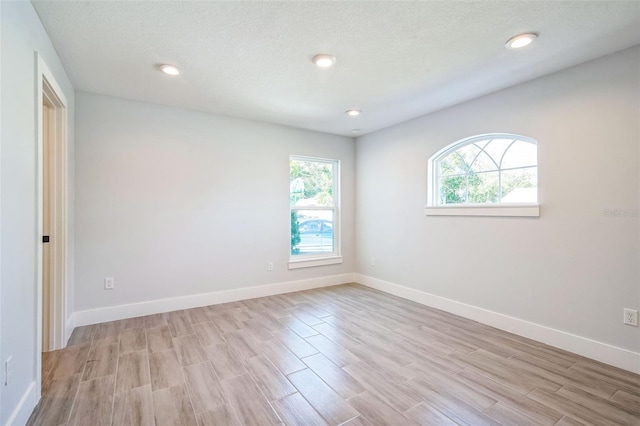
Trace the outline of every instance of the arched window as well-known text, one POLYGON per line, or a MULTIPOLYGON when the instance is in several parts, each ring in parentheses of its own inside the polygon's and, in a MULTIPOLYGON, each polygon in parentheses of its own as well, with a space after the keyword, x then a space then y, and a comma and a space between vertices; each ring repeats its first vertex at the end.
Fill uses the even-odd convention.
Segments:
POLYGON ((526 204, 537 204, 537 140, 522 136, 509 134, 489 134, 467 138, 449 145, 430 158, 428 176, 428 207, 478 206, 490 206, 526 204))

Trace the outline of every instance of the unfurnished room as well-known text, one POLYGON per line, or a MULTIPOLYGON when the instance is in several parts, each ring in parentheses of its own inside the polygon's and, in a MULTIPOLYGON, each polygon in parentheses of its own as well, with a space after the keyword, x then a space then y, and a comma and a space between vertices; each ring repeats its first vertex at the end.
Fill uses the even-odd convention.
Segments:
POLYGON ((55 426, 426 425, 640 426, 640 1, 469 0, 429 1, 58 1, 0 0, 0 426, 55 426))

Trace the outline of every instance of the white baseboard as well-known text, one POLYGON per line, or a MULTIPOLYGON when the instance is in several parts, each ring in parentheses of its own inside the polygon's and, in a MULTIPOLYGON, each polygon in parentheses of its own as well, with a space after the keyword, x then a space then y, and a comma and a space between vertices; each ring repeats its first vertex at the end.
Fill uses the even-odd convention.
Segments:
POLYGON ((20 426, 26 424, 33 410, 37 403, 36 396, 36 382, 33 381, 26 390, 16 407, 7 421, 6 426, 20 426))
POLYGON ((75 313, 72 313, 67 320, 65 326, 64 345, 66 346, 71 335, 73 331, 76 326, 75 313))
POLYGON ((75 326, 79 326, 130 318, 197 307, 267 296, 336 285, 354 282, 354 274, 348 273, 346 274, 336 275, 258 286, 222 291, 157 300, 79 311, 74 312, 75 326))
POLYGON ((419 303, 473 320, 503 330, 525 337, 583 356, 629 371, 640 374, 640 353, 635 352, 580 336, 485 309, 396 284, 360 274, 355 274, 354 279, 357 283, 419 303))

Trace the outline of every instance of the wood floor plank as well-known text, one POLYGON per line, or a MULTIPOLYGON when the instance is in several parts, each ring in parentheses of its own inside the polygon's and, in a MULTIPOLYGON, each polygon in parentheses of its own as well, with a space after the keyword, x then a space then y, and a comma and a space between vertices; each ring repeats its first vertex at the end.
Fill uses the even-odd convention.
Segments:
POLYGON ((316 349, 295 333, 290 330, 286 330, 275 333, 274 332, 274 336, 289 349, 295 355, 299 358, 301 358, 312 355, 319 352, 316 349))
POLYGON ((252 426, 273 425, 281 423, 281 420, 248 373, 240 376, 227 379, 221 381, 225 394, 243 425, 252 426))
POLYGON ((203 362, 208 359, 207 358, 203 348, 194 334, 174 338, 173 342, 179 362, 182 367, 203 362))
POLYGON ((83 372, 91 345, 90 343, 86 343, 79 345, 65 348, 61 351, 51 372, 49 379, 56 379, 61 377, 75 375, 83 372))
POLYGON ((188 426, 198 424, 188 395, 183 386, 175 386, 153 392, 153 399, 154 417, 156 426, 174 426, 179 425, 188 426))
MULTIPOLYGON (((318 334, 318 331, 315 330, 308 325, 301 321, 295 316, 289 316, 281 319, 280 318, 280 322, 287 327, 303 338, 310 337, 318 334)), ((322 321, 318 322, 322 324, 322 321)))
POLYGON ((49 379, 47 378, 53 369, 62 350, 58 350, 56 351, 42 352, 42 381, 44 382, 49 379))
MULTIPOLYGON (((530 417, 515 407, 502 402, 499 402, 484 411, 484 414, 504 425, 533 426, 540 426, 544 424, 539 422, 539 420, 530 417)), ((555 423, 546 423, 549 425, 553 425, 555 423)))
POLYGON ((212 323, 224 334, 235 331, 240 330, 242 326, 241 322, 236 319, 230 312, 222 312, 214 315, 209 314, 209 317, 212 323))
POLYGON ((408 410, 403 415, 421 425, 428 426, 457 426, 457 423, 427 403, 423 402, 408 410))
POLYGON ((337 365, 341 367, 359 362, 361 360, 351 353, 344 347, 330 340, 323 335, 319 334, 306 338, 305 340, 321 353, 337 365))
POLYGON ((285 346, 275 338, 263 342, 261 345, 263 352, 270 361, 274 363, 282 373, 286 375, 306 368, 305 364, 297 357, 285 346))
POLYGON ((276 410, 285 424, 290 425, 326 426, 327 424, 319 413, 297 392, 274 402, 273 405, 276 410))
POLYGON ((114 395, 115 375, 111 375, 80 383, 72 412, 69 421, 69 425, 85 426, 90 425, 107 425, 111 424, 114 395))
POLYGON ((557 411, 578 419, 587 423, 594 423, 603 426, 612 426, 618 424, 600 415, 597 411, 579 404, 572 400, 556 393, 552 393, 543 389, 537 389, 528 394, 528 398, 535 400, 557 411))
POLYGON ((295 388, 277 368, 274 364, 269 361, 265 356, 257 356, 246 360, 247 368, 262 391, 269 401, 273 401, 279 399, 296 392, 295 388))
POLYGON ((241 426, 241 424, 235 413, 229 404, 224 404, 212 409, 202 412, 197 415, 198 426, 241 426))
POLYGON ((463 401, 446 392, 434 390, 429 382, 421 378, 416 378, 406 383, 426 401, 448 417, 455 421, 456 423, 473 426, 488 425, 499 425, 499 423, 475 409, 463 401))
POLYGON ((207 357, 211 362, 214 369, 221 380, 242 375, 246 373, 246 370, 240 358, 228 344, 220 344, 204 347, 204 350, 207 357))
POLYGON ((194 324, 193 323, 193 328, 198 340, 202 346, 209 346, 211 345, 225 343, 225 341, 217 327, 213 323, 209 321, 206 321, 194 324))
POLYGON ((91 347, 86 363, 82 379, 84 381, 115 374, 118 360, 118 344, 114 344, 91 347))
POLYGON ((206 361, 201 363, 183 367, 185 386, 188 392, 195 412, 200 413, 224 405, 226 402, 221 385, 209 361, 206 361))
POLYGON ((168 325, 162 325, 151 329, 147 329, 146 336, 147 334, 147 341, 148 349, 149 353, 162 351, 173 348, 173 339, 168 325))
POLYGON ((153 409, 153 400, 151 386, 147 385, 116 394, 115 397, 113 412, 113 426, 128 426, 132 425, 141 426, 153 426, 155 423, 153 409))
POLYGON ((149 315, 143 318, 144 325, 147 330, 149 330, 160 327, 168 326, 167 322, 164 314, 155 314, 149 315))
POLYGON ((359 415, 357 411, 335 392, 331 388, 309 369, 306 369, 301 371, 293 373, 287 376, 290 381, 313 407, 328 423, 333 425, 345 422, 359 415))
POLYGON ((382 400, 367 391, 350 399, 349 403, 364 417, 373 425, 402 425, 409 426, 419 424, 406 417, 382 400))
POLYGON ((171 312, 165 315, 165 318, 172 335, 174 338, 193 334, 193 330, 192 325, 187 315, 184 311, 174 311, 176 312, 171 312))
POLYGON ((116 386, 116 392, 121 392, 138 387, 148 385, 151 383, 150 378, 148 354, 144 349, 143 351, 132 352, 119 356, 118 362, 116 386))
POLYGON ((609 398, 616 392, 618 388, 608 383, 590 375, 577 373, 574 369, 568 368, 549 362, 548 361, 526 353, 517 353, 510 357, 510 359, 519 361, 518 367, 526 371, 530 371, 544 376, 557 383, 572 384, 603 398, 609 398))
POLYGON ((245 360, 260 355, 260 350, 258 348, 260 342, 254 341, 252 337, 240 331, 233 331, 225 334, 225 339, 227 343, 241 359, 245 360))
POLYGON ((28 425, 59 425, 66 424, 70 414, 77 392, 81 377, 80 373, 72 376, 64 376, 51 381, 47 386, 47 388, 29 420, 28 425))
POLYGON ((414 367, 419 373, 420 378, 427 381, 434 390, 441 392, 446 392, 465 402, 470 406, 481 412, 496 404, 498 401, 480 390, 469 386, 458 380, 457 376, 453 376, 442 373, 436 369, 428 368, 424 368, 424 364, 419 364, 415 363, 414 367))
POLYGON ((355 346, 360 346, 361 342, 356 339, 345 332, 327 323, 323 323, 321 324, 315 325, 312 327, 330 340, 338 344, 339 345, 348 349, 355 346))
POLYGON ((209 321, 208 312, 207 308, 200 307, 189 309, 184 312, 187 314, 188 318, 192 325, 207 322, 209 321))
POLYGON ((623 390, 619 390, 611 397, 611 401, 625 407, 626 409, 635 414, 640 416, 640 395, 635 395, 630 393, 623 390))
POLYGON ((404 382, 398 381, 384 371, 365 363, 360 363, 344 367, 345 371, 360 383, 372 394, 384 400, 399 412, 403 412, 420 403, 420 399, 416 397, 416 392, 407 386, 404 382))
POLYGON ((631 424, 635 423, 640 424, 640 416, 634 413, 631 408, 627 409, 624 405, 612 406, 609 401, 605 400, 572 385, 566 385, 555 394, 561 395, 583 406, 585 406, 597 411, 602 416, 612 421, 622 424, 631 424))
POLYGON ((457 373, 456 377, 462 382, 471 387, 476 388, 498 401, 502 401, 511 405, 515 406, 529 416, 535 419, 541 424, 554 424, 563 416, 562 413, 516 392, 504 384, 495 381, 473 370, 467 370, 457 373))
POLYGON ((177 357, 173 349, 169 349, 161 352, 154 352, 149 355, 150 376, 152 391, 156 391, 162 389, 182 385, 183 381, 182 375, 177 357))
POLYGON ((134 328, 121 333, 119 353, 122 354, 133 352, 141 350, 146 350, 147 346, 145 328, 134 328))
POLYGON ((72 333, 67 344, 67 347, 79 345, 87 343, 91 343, 96 330, 96 325, 88 325, 86 326, 81 326, 74 328, 72 333))
POLYGON ((332 362, 322 354, 317 354, 303 358, 302 361, 318 376, 325 382, 338 394, 343 398, 347 399, 365 391, 365 388, 355 379, 342 369, 332 362))

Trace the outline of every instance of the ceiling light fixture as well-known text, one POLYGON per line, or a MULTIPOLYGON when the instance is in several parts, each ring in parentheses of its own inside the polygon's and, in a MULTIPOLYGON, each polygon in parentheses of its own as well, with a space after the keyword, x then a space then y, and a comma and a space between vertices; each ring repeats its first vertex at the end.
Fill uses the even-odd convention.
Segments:
POLYGON ((164 64, 159 66, 159 69, 166 74, 173 76, 176 76, 180 74, 180 69, 175 66, 166 64, 164 64))
POLYGON ((360 132, 362 130, 360 129, 354 129, 353 128, 352 133, 356 134, 360 132))
POLYGON ((321 68, 328 68, 334 65, 336 61, 335 57, 329 54, 316 54, 312 59, 313 63, 317 66, 321 68))
POLYGON ((352 109, 345 111, 346 114, 353 117, 358 116, 361 114, 361 111, 356 109, 352 109))
POLYGON ((526 34, 521 34, 513 37, 509 39, 506 43, 506 48, 513 50, 519 49, 527 46, 537 39, 537 34, 533 33, 524 33, 526 34))

